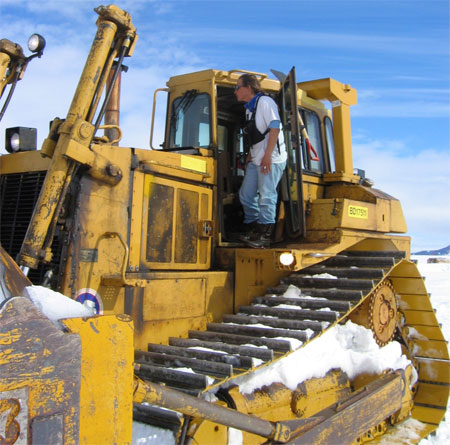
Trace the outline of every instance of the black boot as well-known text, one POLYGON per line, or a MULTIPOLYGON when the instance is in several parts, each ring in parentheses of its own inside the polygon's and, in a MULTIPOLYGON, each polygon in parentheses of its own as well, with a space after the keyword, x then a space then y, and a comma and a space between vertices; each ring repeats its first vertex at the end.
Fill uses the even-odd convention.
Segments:
POLYGON ((245 222, 243 225, 242 232, 238 239, 244 242, 250 239, 258 229, 258 225, 257 221, 253 221, 253 222, 246 224, 245 222))
POLYGON ((255 248, 266 248, 270 247, 271 235, 275 224, 258 224, 257 230, 249 237, 249 239, 243 241, 249 246, 255 248))

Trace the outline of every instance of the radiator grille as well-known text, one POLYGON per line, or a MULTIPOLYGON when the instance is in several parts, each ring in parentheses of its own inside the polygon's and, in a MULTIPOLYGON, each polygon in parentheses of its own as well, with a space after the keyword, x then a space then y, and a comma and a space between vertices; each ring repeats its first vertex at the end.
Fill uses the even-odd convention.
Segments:
MULTIPOLYGON (((38 199, 40 191, 47 171, 30 172, 2 175, 0 179, 0 240, 3 247, 13 259, 16 259, 21 247, 30 221, 33 213, 34 207, 38 199)), ((54 269, 54 266, 59 263, 60 252, 58 239, 55 237, 52 247, 54 257, 50 265, 40 265, 38 269, 29 271, 28 278, 35 284, 41 284, 45 273, 50 267, 54 269)))

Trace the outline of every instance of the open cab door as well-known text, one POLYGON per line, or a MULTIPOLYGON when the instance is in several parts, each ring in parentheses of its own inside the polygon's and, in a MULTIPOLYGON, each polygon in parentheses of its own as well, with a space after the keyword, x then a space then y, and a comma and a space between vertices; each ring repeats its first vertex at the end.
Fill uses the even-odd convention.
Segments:
POLYGON ((286 233, 289 238, 297 238, 306 236, 306 225, 303 192, 302 177, 302 153, 300 136, 301 130, 299 122, 299 116, 297 104, 297 88, 295 72, 295 67, 293 67, 282 84, 278 99, 282 128, 287 154, 287 162, 285 171, 281 182, 282 192, 282 199, 284 204, 285 214, 285 223, 286 233))

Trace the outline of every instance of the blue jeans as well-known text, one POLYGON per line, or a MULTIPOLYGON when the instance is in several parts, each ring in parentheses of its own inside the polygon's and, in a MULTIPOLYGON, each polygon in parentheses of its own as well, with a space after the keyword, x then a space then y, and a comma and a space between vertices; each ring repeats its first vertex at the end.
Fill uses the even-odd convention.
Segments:
POLYGON ((277 186, 282 176, 286 162, 278 163, 272 163, 270 173, 264 175, 261 171, 261 167, 250 162, 247 166, 243 182, 239 191, 239 197, 245 213, 244 223, 248 224, 256 221, 262 224, 275 224, 277 197, 277 186))

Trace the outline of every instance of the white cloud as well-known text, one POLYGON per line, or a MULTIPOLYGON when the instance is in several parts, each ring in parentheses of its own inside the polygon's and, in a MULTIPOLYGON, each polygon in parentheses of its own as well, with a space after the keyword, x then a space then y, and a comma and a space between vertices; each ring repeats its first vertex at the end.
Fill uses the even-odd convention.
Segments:
POLYGON ((197 29, 177 27, 176 35, 183 36, 191 41, 203 41, 206 34, 210 43, 241 43, 244 35, 247 44, 252 45, 270 47, 276 46, 291 47, 322 48, 349 49, 353 52, 362 50, 366 56, 371 52, 382 53, 412 54, 418 55, 423 54, 448 56, 449 52, 447 42, 440 42, 434 39, 423 36, 417 37, 402 37, 391 35, 367 35, 333 32, 325 32, 301 30, 290 27, 288 29, 272 27, 269 33, 264 28, 258 27, 247 29, 234 27, 226 28, 203 28, 200 34, 197 29))
POLYGON ((402 141, 394 140, 367 140, 353 144, 354 166, 365 169, 367 176, 375 181, 375 187, 380 189, 400 200, 408 227, 408 232, 412 237, 412 243, 413 249, 422 248, 440 248, 450 244, 450 154, 448 150, 437 150, 431 148, 419 151, 412 147, 407 148, 402 141))
POLYGON ((358 106, 352 108, 352 115, 355 117, 417 117, 430 118, 441 117, 448 118, 450 115, 450 90, 447 88, 375 88, 371 89, 362 89, 358 91, 358 106))
POLYGON ((423 118, 446 118, 450 116, 450 103, 445 101, 427 100, 429 101, 409 100, 400 100, 394 101, 392 97, 385 100, 362 100, 352 111, 353 117, 377 117, 414 118, 418 117, 423 118))

